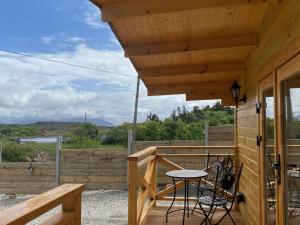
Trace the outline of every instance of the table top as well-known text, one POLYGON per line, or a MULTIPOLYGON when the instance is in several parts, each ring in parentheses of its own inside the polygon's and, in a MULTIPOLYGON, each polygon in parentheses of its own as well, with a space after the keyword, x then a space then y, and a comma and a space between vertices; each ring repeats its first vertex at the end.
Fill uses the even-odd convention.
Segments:
POLYGON ((300 178, 300 171, 298 170, 288 170, 288 176, 295 178, 300 178))
POLYGON ((207 176, 208 174, 207 172, 200 170, 173 170, 168 172, 167 171, 166 175, 173 178, 188 179, 197 178, 201 178, 207 176))

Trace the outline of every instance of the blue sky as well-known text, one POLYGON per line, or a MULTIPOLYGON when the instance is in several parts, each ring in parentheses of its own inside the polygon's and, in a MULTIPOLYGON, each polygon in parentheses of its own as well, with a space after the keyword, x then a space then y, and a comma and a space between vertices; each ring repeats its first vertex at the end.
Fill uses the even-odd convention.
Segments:
MULTIPOLYGON (((15 123, 21 121, 70 120, 74 118, 84 118, 84 114, 87 113, 88 118, 102 118, 114 124, 119 124, 125 122, 132 122, 137 74, 129 60, 124 57, 123 51, 108 25, 100 21, 100 11, 87 0, 52 0, 48 1, 34 0, 19 1, 13 0, 2 0, 0 11, 0 49, 4 49, 56 60, 129 75, 129 77, 110 74, 103 72, 82 69, 66 65, 54 63, 26 57, 18 56, 0 51, 0 123, 15 123)), ((156 113, 162 118, 168 117, 174 108, 184 103, 189 109, 194 105, 207 105, 213 102, 185 102, 185 97, 181 95, 171 96, 147 97, 145 86, 141 84, 138 114, 138 120, 143 121, 149 113, 156 113)))
POLYGON ((18 51, 29 52, 49 52, 70 51, 74 50, 74 46, 69 38, 76 37, 79 42, 81 37, 91 48, 102 50, 105 49, 121 49, 114 41, 114 37, 108 26, 104 23, 100 23, 99 10, 88 1, 80 0, 53 0, 49 1, 33 0, 20 1, 12 0, 3 0, 1 3, 1 10, 0 19, 1 31, 4 35, 0 35, 0 43, 9 49, 18 51))

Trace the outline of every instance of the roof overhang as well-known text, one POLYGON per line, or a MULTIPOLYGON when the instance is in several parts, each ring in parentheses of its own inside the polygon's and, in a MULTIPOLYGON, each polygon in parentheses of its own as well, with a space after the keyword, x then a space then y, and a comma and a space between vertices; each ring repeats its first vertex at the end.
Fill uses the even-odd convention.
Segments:
POLYGON ((159 95, 186 94, 186 100, 198 100, 221 99, 223 105, 234 105, 235 103, 231 96, 230 87, 233 81, 237 80, 246 72, 246 61, 251 51, 256 45, 256 35, 262 24, 270 1, 264 0, 143 0, 91 0, 95 5, 99 7, 102 13, 102 20, 108 22, 123 48, 126 55, 131 61, 148 90, 148 95, 159 95))

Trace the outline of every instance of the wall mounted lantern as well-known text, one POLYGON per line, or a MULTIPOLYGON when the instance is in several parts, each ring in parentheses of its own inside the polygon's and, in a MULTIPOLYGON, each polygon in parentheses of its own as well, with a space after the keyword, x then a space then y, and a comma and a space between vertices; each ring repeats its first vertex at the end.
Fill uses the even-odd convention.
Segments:
POLYGON ((231 88, 232 95, 234 99, 236 104, 240 101, 244 102, 245 104, 247 100, 247 98, 245 94, 244 93, 243 97, 240 98, 240 91, 241 87, 237 82, 236 84, 235 80, 231 87, 230 90, 231 88))

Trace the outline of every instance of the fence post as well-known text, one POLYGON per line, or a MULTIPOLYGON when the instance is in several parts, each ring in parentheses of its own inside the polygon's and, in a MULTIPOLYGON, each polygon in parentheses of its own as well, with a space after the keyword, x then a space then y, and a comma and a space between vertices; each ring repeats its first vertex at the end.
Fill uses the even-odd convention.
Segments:
POLYGON ((132 147, 133 135, 133 131, 132 130, 128 130, 128 148, 127 146, 128 155, 131 155, 132 153, 132 147))
MULTIPOLYGON (((209 144, 209 123, 206 119, 205 121, 205 146, 208 146, 209 144)), ((205 167, 207 164, 207 160, 208 160, 206 156, 205 158, 205 167)), ((208 154, 208 150, 206 148, 205 150, 205 154, 208 154)))
POLYGON ((60 184, 60 161, 61 145, 62 137, 60 136, 57 137, 56 148, 56 165, 55 174, 56 172, 55 177, 55 182, 58 187, 60 184))
POLYGON ((2 142, 0 142, 0 164, 2 162, 2 158, 3 146, 2 142))

